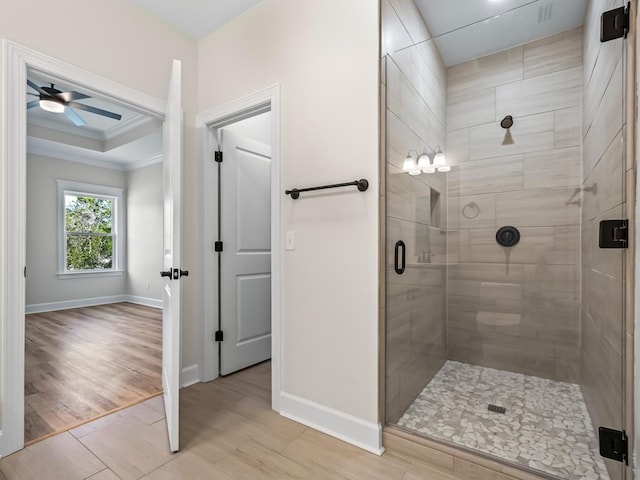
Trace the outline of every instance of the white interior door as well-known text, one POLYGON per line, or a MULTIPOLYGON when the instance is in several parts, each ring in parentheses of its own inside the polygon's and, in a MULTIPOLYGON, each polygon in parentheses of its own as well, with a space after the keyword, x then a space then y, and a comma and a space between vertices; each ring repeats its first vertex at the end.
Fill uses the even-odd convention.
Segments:
POLYGON ((162 371, 164 402, 170 447, 173 452, 178 451, 179 405, 180 341, 181 309, 181 187, 182 151, 181 65, 180 61, 174 60, 172 69, 163 134, 164 148, 163 171, 164 221, 164 264, 163 318, 162 371))
POLYGON ((271 354, 271 289, 270 192, 271 150, 269 146, 235 134, 227 130, 222 130, 222 148, 224 159, 221 168, 221 238, 223 245, 221 256, 220 300, 221 304, 221 325, 224 337, 220 345, 220 374, 225 375, 270 358, 271 354))

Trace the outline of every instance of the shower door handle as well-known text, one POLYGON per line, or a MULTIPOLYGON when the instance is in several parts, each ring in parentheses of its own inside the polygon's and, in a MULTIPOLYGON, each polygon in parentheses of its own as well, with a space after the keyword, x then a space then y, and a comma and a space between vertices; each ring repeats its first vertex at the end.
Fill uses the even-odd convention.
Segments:
POLYGON ((394 250, 394 266, 395 272, 399 275, 403 274, 405 270, 406 264, 406 248, 405 243, 401 240, 396 242, 394 250), (402 250, 401 257, 401 267, 399 263, 400 258, 400 249, 402 250))

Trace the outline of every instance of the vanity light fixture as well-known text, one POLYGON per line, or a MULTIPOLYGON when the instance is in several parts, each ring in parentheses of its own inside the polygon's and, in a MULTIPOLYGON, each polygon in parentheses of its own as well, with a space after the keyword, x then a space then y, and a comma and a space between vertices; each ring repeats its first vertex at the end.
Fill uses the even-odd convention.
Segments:
POLYGON ((419 154, 414 150, 409 151, 403 163, 403 170, 411 175, 417 175, 421 173, 429 174, 434 173, 437 171, 442 173, 451 171, 451 167, 447 164, 445 156, 438 145, 435 149, 428 147, 432 152, 430 155, 426 150, 419 154))

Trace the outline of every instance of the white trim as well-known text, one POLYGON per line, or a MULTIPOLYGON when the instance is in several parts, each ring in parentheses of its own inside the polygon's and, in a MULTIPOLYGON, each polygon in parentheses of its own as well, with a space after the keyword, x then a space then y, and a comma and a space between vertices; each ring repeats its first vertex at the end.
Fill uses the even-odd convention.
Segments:
POLYGON ((180 388, 184 388, 200 382, 200 375, 199 377, 200 368, 198 364, 194 364, 189 366, 182 369, 180 376, 180 388))
POLYGON ((45 303, 27 305, 25 308, 25 313, 29 314, 63 310, 84 307, 101 305, 125 302, 128 301, 126 295, 111 295, 113 296, 98 297, 45 303))
POLYGON ((128 164, 124 165, 124 171, 131 171, 139 169, 156 164, 161 163, 163 159, 164 154, 162 153, 148 158, 139 160, 128 164))
POLYGON ((131 295, 124 295, 125 299, 124 301, 136 304, 154 308, 161 309, 163 308, 163 299, 157 299, 146 297, 131 295))
POLYGON ((136 296, 132 295, 123 294, 101 297, 94 297, 83 299, 78 299, 54 302, 26 305, 25 310, 26 314, 54 311, 93 306, 126 302, 156 308, 162 309, 162 300, 136 296))
POLYGON ((385 452, 382 443, 382 427, 380 423, 367 422, 359 418, 287 393, 281 393, 280 402, 280 414, 286 417, 349 443, 377 455, 381 455, 385 452))
POLYGON ((24 444, 24 349, 25 281, 23 270, 26 263, 26 162, 27 126, 25 105, 27 69, 53 75, 73 83, 90 95, 132 108, 157 118, 164 118, 166 102, 13 42, 2 38, 2 75, 0 79, 2 118, 0 137, 0 236, 0 337, 0 417, 2 421, 2 435, 0 439, 0 456, 5 456, 22 448, 24 444))
POLYGON ((124 172, 128 172, 156 164, 162 162, 163 157, 162 153, 128 163, 119 163, 115 161, 108 161, 58 152, 47 148, 46 146, 35 143, 29 139, 27 148, 29 155, 33 155, 62 160, 97 167, 124 172))
POLYGON ((37 144, 29 140, 28 143, 28 151, 29 155, 34 155, 62 160, 97 167, 119 171, 127 171, 124 165, 119 163, 99 160, 88 157, 77 156, 71 154, 61 153, 54 150, 47 149, 45 146, 37 144))
POLYGON ((197 115, 196 120, 196 127, 198 131, 203 183, 203 273, 204 305, 204 313, 202 325, 203 343, 203 351, 201 369, 201 379, 206 382, 215 379, 218 375, 218 346, 213 340, 214 333, 217 329, 217 294, 218 290, 216 270, 217 258, 213 251, 212 242, 217 239, 217 227, 213 221, 217 214, 217 197, 215 189, 210 187, 217 184, 217 170, 212 165, 212 151, 217 142, 213 137, 212 129, 267 111, 271 111, 271 147, 272 151, 271 170, 271 279, 272 358, 271 362, 272 378, 272 410, 280 411, 281 379, 281 314, 281 297, 282 267, 281 253, 283 246, 280 232, 281 226, 281 116, 280 84, 276 84, 262 90, 197 115))
POLYGON ((61 272, 56 274, 59 280, 68 280, 81 278, 102 277, 106 277, 123 276, 125 271, 119 270, 91 270, 87 271, 73 271, 61 272))

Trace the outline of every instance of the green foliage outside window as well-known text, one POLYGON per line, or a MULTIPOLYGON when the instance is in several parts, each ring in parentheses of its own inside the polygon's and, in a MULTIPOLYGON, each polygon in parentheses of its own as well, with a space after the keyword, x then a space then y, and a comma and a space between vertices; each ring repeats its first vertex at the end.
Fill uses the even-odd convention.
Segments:
POLYGON ((84 196, 65 194, 65 221, 66 243, 66 267, 67 271, 82 270, 90 270, 113 269, 113 239, 113 199, 108 198, 84 196))

